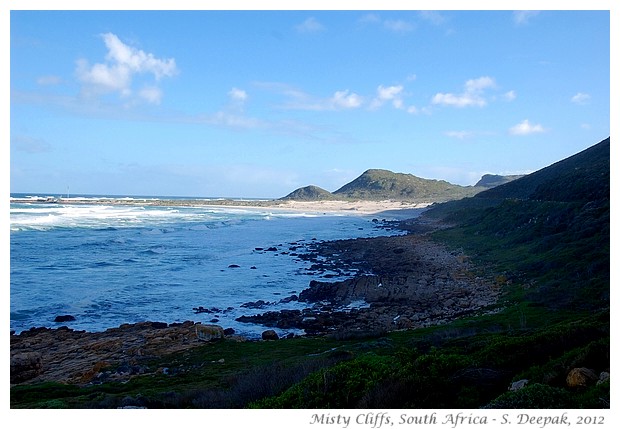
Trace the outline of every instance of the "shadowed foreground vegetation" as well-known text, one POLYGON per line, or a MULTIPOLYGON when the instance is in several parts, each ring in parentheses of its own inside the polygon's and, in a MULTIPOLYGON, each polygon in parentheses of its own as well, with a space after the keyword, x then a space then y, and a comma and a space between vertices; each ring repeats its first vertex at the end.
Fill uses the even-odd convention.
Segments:
POLYGON ((165 369, 156 375, 137 376, 126 383, 104 383, 82 387, 52 383, 28 386, 16 386, 11 389, 11 406, 15 408, 113 408, 125 406, 142 406, 150 408, 471 408, 488 407, 511 408, 604 408, 609 406, 609 382, 588 387, 568 389, 565 384, 566 375, 573 367, 587 367, 599 372, 609 370, 609 312, 582 314, 557 311, 550 315, 538 308, 523 305, 496 315, 460 321, 447 326, 391 333, 380 337, 343 341, 326 338, 300 338, 276 341, 243 342, 223 341, 144 363, 149 366, 165 369), (530 379, 527 387, 517 392, 506 392, 510 382, 524 378, 530 379))

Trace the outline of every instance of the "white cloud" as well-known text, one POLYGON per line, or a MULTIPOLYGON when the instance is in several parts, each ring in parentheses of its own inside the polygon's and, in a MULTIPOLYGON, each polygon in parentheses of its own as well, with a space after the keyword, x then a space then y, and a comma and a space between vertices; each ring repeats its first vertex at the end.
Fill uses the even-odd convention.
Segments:
POLYGON ((509 91, 504 94, 503 93, 503 98, 507 101, 511 101, 515 100, 517 96, 515 91, 514 90, 510 90, 512 91, 509 91))
POLYGON ((383 85, 379 85, 377 89, 377 94, 371 103, 370 108, 372 109, 376 109, 382 106, 386 102, 391 101, 393 106, 396 108, 403 108, 404 102, 403 104, 402 96, 403 86, 401 85, 384 87, 383 85))
POLYGON ((491 88, 495 88, 496 84, 494 79, 488 76, 484 76, 479 78, 466 81, 464 90, 461 94, 447 93, 438 93, 433 96, 432 100, 432 104, 437 104, 458 107, 463 107, 474 106, 483 107, 488 103, 484 97, 484 90, 491 88))
POLYGON ((325 27, 313 17, 310 17, 300 24, 295 27, 299 33, 310 33, 319 32, 325 30, 325 27))
POLYGON ((571 98, 571 101, 576 104, 586 104, 590 99, 591 98, 589 94, 579 92, 571 98))
POLYGON ((487 88, 492 88, 496 86, 495 81, 492 77, 484 76, 482 77, 468 80, 465 85, 466 92, 473 93, 482 91, 487 88))
POLYGON ((415 28, 414 24, 408 21, 401 19, 385 19, 381 18, 378 14, 373 13, 369 13, 362 16, 358 21, 358 23, 363 24, 383 26, 386 29, 395 33, 406 33, 414 30, 415 28))
POLYGON ((336 108, 357 108, 361 106, 363 102, 362 97, 354 93, 350 93, 348 89, 343 91, 337 91, 330 100, 330 104, 336 108))
POLYGON ((469 137, 473 135, 473 133, 469 131, 448 131, 444 133, 446 136, 456 138, 461 140, 465 138, 469 137))
POLYGON ((321 98, 315 97, 304 92, 287 84, 281 83, 272 83, 268 82, 264 83, 259 83, 255 84, 262 89, 276 91, 289 99, 279 107, 289 110, 331 111, 335 110, 352 109, 357 108, 363 105, 364 101, 363 97, 354 92, 348 90, 343 90, 335 91, 332 96, 325 98, 321 98))
POLYGON ((440 13, 436 11, 420 11, 418 14, 421 18, 435 25, 440 25, 446 22, 446 17, 444 16, 440 13))
POLYGON ((510 134, 515 135, 526 135, 545 132, 546 130, 542 125, 538 124, 531 124, 527 118, 520 123, 514 126, 509 129, 510 134))
POLYGON ((486 105, 486 101, 479 96, 465 93, 465 94, 456 95, 451 93, 437 93, 432 99, 432 104, 440 104, 458 107, 475 106, 482 107, 486 105))
POLYGON ((233 87, 228 93, 229 97, 233 100, 237 101, 242 102, 246 101, 248 97, 246 91, 233 87))
MULTIPOLYGON (((152 75, 157 83, 164 77, 170 77, 178 73, 177 67, 174 59, 158 59, 154 55, 124 44, 117 36, 111 33, 106 33, 101 35, 108 50, 105 63, 97 63, 91 66, 85 59, 78 60, 76 73, 78 78, 83 83, 83 92, 88 95, 93 95, 117 92, 124 97, 128 97, 133 93, 131 85, 135 74, 152 75)), ((147 89, 143 89, 138 93, 141 98, 153 103, 161 102, 162 92, 153 84, 147 89)))
POLYGON ((519 11, 514 11, 513 14, 513 21, 518 25, 525 25, 529 23, 529 21, 540 13, 539 11, 523 10, 519 11))
POLYGON ((140 97, 150 103, 155 104, 160 104, 162 96, 162 92, 159 88, 150 86, 152 87, 145 87, 139 91, 139 95, 140 97))
POLYGON ((410 23, 403 20, 386 20, 382 23, 388 30, 401 33, 412 31, 415 27, 410 23))

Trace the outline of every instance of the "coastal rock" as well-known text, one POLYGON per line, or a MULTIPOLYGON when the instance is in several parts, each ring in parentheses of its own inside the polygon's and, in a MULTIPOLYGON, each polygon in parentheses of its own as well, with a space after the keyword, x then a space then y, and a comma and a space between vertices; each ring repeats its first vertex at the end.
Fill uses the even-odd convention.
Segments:
POLYGON ((42 357, 40 353, 34 352, 27 352, 23 353, 19 353, 10 357, 10 381, 12 384, 21 382, 37 377, 42 371, 42 357))
POLYGON ((594 384, 599 378, 594 371, 590 369, 581 367, 583 368, 573 368, 568 374, 566 379, 566 383, 568 387, 585 387, 589 385, 594 384))
POLYGON ((278 302, 281 303, 288 303, 300 300, 298 296, 293 294, 293 295, 290 296, 282 299, 278 302))
POLYGON ((55 317, 54 322, 60 323, 72 321, 75 321, 76 319, 74 316, 70 315, 59 315, 55 317))
POLYGON ((278 334, 273 330, 267 330, 263 332, 261 336, 263 340, 278 340, 279 338, 278 334))
POLYGON ((524 379, 511 383, 508 390, 511 391, 516 391, 520 390, 526 386, 529 382, 529 380, 527 379, 524 379))
POLYGON ((601 372, 599 376, 599 378, 597 382, 597 385, 600 384, 607 382, 610 380, 610 373, 608 372, 601 372))
MULTIPOLYGON (((205 342, 195 332, 209 326, 187 322, 167 324, 160 322, 142 322, 134 324, 126 324, 100 332, 89 332, 73 330, 65 327, 55 329, 45 328, 34 328, 10 336, 11 376, 11 384, 26 384, 53 381, 61 383, 76 383, 82 385, 106 380, 115 381, 125 381, 139 374, 153 373, 157 367, 149 368, 142 363, 151 358, 184 351, 199 346, 204 346, 205 342)), ((212 326, 210 335, 214 338, 224 337, 222 328, 212 326)), ((233 341, 238 341, 234 336, 229 336, 233 341)))
POLYGON ((217 325, 207 325, 195 324, 195 330, 196 336, 199 340, 203 341, 207 341, 207 342, 216 340, 223 339, 225 335, 223 328, 217 325))
POLYGON ((253 309, 262 308, 270 304, 270 302, 262 300, 260 300, 253 302, 248 302, 240 305, 242 306, 240 307, 253 309))

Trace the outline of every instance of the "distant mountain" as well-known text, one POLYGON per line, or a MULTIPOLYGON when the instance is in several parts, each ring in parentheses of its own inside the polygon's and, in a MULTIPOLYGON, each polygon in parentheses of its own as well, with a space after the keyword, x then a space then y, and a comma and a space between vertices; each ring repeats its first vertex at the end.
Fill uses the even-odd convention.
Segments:
POLYGON ((317 186, 307 186, 296 190, 281 199, 286 200, 314 201, 321 200, 388 200, 426 202, 437 202, 448 201, 474 195, 487 188, 455 185, 443 180, 424 179, 410 174, 395 173, 388 170, 370 169, 354 180, 331 193, 317 186))
POLYGON ((481 187, 490 188, 498 186, 523 177, 523 175, 500 175, 486 174, 473 186, 477 187, 481 187))
POLYGON ((314 201, 331 200, 335 199, 334 195, 328 191, 324 189, 313 185, 308 186, 297 189, 281 199, 284 200, 309 201, 314 201))
POLYGON ((415 200, 438 201, 446 201, 473 195, 480 190, 457 185, 441 180, 424 179, 410 174, 396 173, 386 170, 372 169, 367 171, 351 182, 337 190, 332 194, 350 199, 373 200, 383 200, 387 199, 407 201, 415 200))

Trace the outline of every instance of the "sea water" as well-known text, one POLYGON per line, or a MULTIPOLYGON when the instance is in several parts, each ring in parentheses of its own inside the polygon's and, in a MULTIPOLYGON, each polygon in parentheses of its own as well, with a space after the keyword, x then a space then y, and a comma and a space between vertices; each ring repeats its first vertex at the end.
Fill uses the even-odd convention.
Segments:
POLYGON ((304 246, 318 241, 383 235, 398 233, 377 227, 371 216, 289 211, 266 208, 237 208, 196 204, 185 206, 140 204, 134 200, 128 206, 115 199, 113 204, 74 204, 42 203, 34 197, 31 202, 10 203, 10 328, 18 333, 33 327, 55 327, 66 325, 73 329, 97 332, 126 323, 146 321, 215 323, 249 337, 258 336, 266 327, 234 321, 240 316, 282 309, 305 308, 306 303, 280 301, 307 288, 311 280, 322 280, 319 275, 308 275, 309 263, 290 255, 303 250, 304 246), (253 309, 241 305, 260 300, 269 302, 263 309, 253 309), (77 320, 60 324, 53 320, 57 315, 72 315, 77 320), (212 312, 196 313, 199 306, 212 312))

